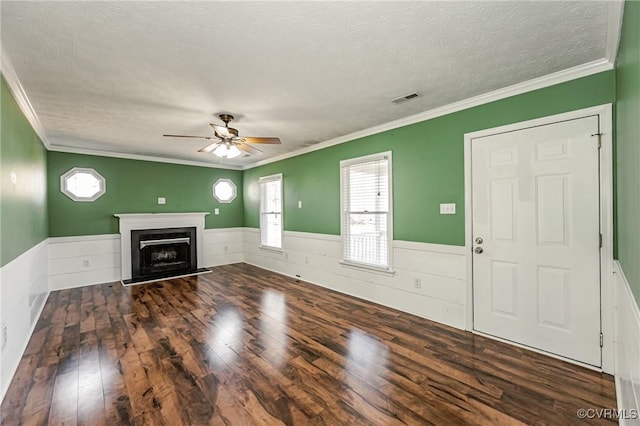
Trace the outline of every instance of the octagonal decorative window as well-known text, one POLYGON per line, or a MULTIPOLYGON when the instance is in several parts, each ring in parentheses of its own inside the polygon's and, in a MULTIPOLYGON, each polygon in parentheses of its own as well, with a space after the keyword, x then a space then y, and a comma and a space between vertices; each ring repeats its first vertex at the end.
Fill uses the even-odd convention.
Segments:
POLYGON ((236 198, 237 194, 237 189, 235 184, 230 179, 222 178, 216 181, 213 186, 213 196, 221 203, 230 203, 236 198))
POLYGON ((60 179, 61 191, 72 200, 77 201, 94 201, 104 194, 106 190, 105 178, 92 168, 82 168, 74 167, 62 175, 60 179))

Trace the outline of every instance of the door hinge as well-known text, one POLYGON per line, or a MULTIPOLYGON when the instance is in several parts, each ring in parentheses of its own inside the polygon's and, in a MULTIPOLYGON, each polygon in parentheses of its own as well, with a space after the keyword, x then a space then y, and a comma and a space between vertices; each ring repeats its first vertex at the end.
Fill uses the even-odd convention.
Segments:
POLYGON ((598 149, 600 149, 602 144, 601 139, 602 133, 595 133, 590 136, 594 137, 592 136, 597 136, 597 145, 598 149))
POLYGON ((602 248, 603 246, 603 237, 601 232, 599 235, 599 247, 602 248))
POLYGON ((603 333, 600 333, 600 347, 603 347, 603 333))

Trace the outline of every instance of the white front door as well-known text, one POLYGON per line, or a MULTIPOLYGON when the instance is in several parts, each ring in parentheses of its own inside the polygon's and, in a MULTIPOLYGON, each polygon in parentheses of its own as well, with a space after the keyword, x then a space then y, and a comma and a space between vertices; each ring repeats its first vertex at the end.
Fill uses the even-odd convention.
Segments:
POLYGON ((598 138, 593 136, 599 132, 597 115, 557 123, 471 139, 472 171, 473 299, 474 330, 595 366, 601 366, 599 179, 599 161, 598 138))

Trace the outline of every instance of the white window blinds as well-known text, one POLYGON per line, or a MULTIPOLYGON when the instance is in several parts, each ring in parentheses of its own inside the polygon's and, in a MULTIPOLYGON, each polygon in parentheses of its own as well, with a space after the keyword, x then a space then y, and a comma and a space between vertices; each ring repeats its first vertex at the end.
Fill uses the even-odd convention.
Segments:
POLYGON ((391 235, 392 237, 390 212, 391 206, 391 188, 390 184, 391 152, 341 162, 342 174, 341 178, 342 206, 343 210, 342 219, 342 230, 344 257, 345 262, 351 262, 384 269, 391 269, 390 255, 391 235))
POLYGON ((259 179, 261 197, 260 214, 261 245, 267 247, 282 248, 282 174, 267 176, 259 179))

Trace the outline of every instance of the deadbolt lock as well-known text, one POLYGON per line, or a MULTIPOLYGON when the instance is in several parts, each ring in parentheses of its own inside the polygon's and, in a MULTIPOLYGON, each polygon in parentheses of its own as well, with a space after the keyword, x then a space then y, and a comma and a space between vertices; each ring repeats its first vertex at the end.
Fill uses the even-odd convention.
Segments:
POLYGON ((483 243, 483 239, 481 237, 477 237, 475 240, 475 241, 477 244, 481 244, 483 243))

